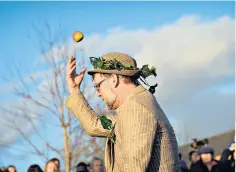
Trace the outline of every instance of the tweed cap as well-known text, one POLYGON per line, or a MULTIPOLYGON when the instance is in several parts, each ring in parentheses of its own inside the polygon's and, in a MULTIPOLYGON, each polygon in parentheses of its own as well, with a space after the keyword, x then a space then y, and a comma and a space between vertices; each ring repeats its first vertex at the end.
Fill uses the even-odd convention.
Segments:
POLYGON ((139 76, 139 75, 141 71, 137 68, 137 64, 135 60, 130 56, 126 54, 118 52, 111 52, 103 55, 102 58, 106 60, 112 60, 116 59, 118 61, 122 64, 125 65, 129 65, 136 69, 128 70, 108 70, 96 68, 97 69, 89 70, 88 73, 89 75, 93 75, 95 73, 113 74, 117 74, 127 76, 139 76))

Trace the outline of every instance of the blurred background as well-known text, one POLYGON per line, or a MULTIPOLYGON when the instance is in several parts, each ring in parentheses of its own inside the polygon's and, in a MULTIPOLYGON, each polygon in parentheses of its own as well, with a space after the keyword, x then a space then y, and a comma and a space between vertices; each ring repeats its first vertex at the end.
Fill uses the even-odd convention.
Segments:
MULTIPOLYGON (((145 64, 151 64, 157 67, 157 78, 150 78, 150 83, 159 83, 155 96, 162 107, 174 128, 180 148, 181 157, 189 167, 191 163, 189 153, 207 145, 212 147, 215 151, 214 157, 220 161, 221 153, 234 141, 235 129, 235 57, 235 2, 189 2, 184 2, 0 2, 0 35, 2 42, 0 42, 0 95, 0 167, 5 168, 12 164, 19 172, 27 171, 30 165, 38 164, 43 170, 47 161, 55 157, 60 161, 60 171, 76 171, 79 162, 83 162, 87 165, 93 166, 95 162, 103 164, 102 160, 104 155, 104 139, 92 138, 87 135, 74 117, 64 106, 68 93, 65 83, 65 65, 69 56, 75 55, 77 59, 77 70, 84 66, 91 68, 89 61, 90 56, 100 56, 104 53, 114 51, 124 52, 132 56, 137 60, 138 66, 145 64), (84 33, 84 41, 77 43, 73 42, 72 35, 74 31, 80 31, 84 33)), ((101 100, 96 97, 90 77, 86 74, 82 89, 91 105, 99 115, 114 113, 105 111, 101 100)))

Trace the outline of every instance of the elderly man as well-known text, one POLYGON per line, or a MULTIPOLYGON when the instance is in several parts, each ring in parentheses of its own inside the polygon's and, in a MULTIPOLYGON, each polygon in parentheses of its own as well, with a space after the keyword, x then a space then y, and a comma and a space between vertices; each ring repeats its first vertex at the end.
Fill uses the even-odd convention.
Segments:
POLYGON ((79 74, 76 74, 76 61, 75 57, 70 57, 67 67, 67 83, 70 95, 67 100, 66 105, 80 122, 90 136, 107 137, 105 153, 105 167, 107 172, 115 171, 116 172, 179 172, 178 161, 178 147, 175 135, 171 125, 166 116, 154 97, 150 92, 154 93, 154 88, 152 85, 150 91, 139 84, 138 79, 140 79, 146 84, 144 79, 152 74, 155 74, 155 68, 150 69, 146 66, 138 68, 135 60, 126 54, 114 52, 105 54, 100 58, 90 58, 91 62, 95 69, 87 72, 92 76, 97 94, 103 101, 108 108, 112 110, 116 110, 116 115, 105 117, 99 117, 89 105, 83 94, 80 91, 80 86, 83 79, 86 68, 82 69, 79 74))
POLYGON ((103 160, 97 157, 94 157, 92 160, 90 166, 91 164, 90 168, 91 166, 91 172, 104 172, 104 171, 103 167, 104 169, 103 160))

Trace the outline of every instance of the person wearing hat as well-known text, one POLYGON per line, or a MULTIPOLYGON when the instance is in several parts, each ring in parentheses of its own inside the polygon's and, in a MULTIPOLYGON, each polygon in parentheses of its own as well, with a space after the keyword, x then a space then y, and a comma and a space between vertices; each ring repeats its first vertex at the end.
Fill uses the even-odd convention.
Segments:
POLYGON ((156 75, 154 66, 150 69, 146 64, 142 68, 138 68, 135 60, 127 54, 117 52, 107 53, 102 56, 97 58, 91 56, 90 61, 94 69, 87 72, 92 77, 97 94, 103 101, 106 106, 109 110, 116 110, 115 116, 98 116, 89 105, 88 102, 80 90, 80 86, 87 68, 82 68, 79 74, 76 73, 76 61, 75 57, 70 57, 67 67, 67 72, 66 77, 68 89, 70 94, 66 101, 66 105, 72 112, 79 121, 87 133, 92 136, 103 137, 107 137, 105 152, 105 164, 106 172, 142 172, 146 171, 151 172, 180 172, 178 164, 178 146, 174 131, 165 114, 153 95, 156 85, 151 86, 144 80, 149 76, 156 75), (140 84, 139 80, 149 87, 149 91, 140 84))
POLYGON ((217 167, 216 161, 213 159, 214 155, 214 150, 213 148, 208 146, 203 146, 205 147, 201 147, 198 151, 198 154, 200 158, 190 170, 190 172, 218 172, 217 167))

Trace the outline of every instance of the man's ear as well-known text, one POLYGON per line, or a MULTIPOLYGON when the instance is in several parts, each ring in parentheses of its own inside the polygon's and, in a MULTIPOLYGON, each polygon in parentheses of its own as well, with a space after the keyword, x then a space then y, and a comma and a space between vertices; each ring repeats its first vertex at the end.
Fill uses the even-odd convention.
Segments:
POLYGON ((117 87, 119 83, 119 79, 117 75, 116 74, 112 74, 111 76, 112 80, 112 84, 113 88, 116 88, 117 87))

